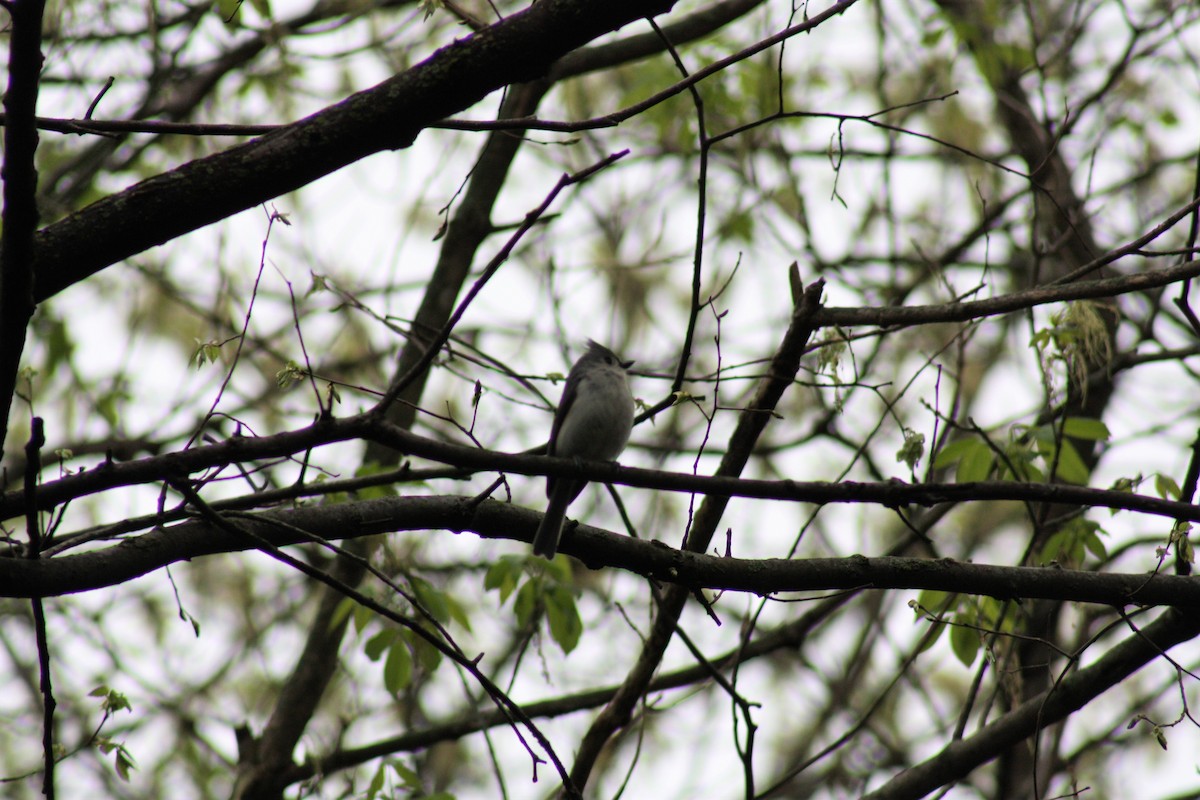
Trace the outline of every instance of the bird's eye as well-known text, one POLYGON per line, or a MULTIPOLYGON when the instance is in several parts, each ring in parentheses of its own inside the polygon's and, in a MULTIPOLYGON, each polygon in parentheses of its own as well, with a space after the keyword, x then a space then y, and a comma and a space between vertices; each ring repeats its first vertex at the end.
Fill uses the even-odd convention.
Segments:
POLYGON ((605 356, 605 362, 610 365, 614 363, 612 357, 610 356, 605 356))

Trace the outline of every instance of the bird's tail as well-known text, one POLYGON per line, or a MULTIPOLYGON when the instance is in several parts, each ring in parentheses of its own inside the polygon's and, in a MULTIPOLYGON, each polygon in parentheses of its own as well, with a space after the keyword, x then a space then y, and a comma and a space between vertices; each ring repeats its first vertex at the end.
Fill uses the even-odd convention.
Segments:
POLYGON ((567 507, 578 492, 573 492, 573 481, 557 480, 550 495, 547 509, 533 541, 533 553, 552 560, 557 551, 564 525, 567 507))

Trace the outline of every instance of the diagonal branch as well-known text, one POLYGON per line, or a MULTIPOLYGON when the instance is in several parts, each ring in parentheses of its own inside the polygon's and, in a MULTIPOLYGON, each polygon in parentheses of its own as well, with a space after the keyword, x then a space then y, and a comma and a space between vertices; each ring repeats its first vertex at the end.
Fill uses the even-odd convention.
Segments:
POLYGON ((941 787, 951 785, 1040 730, 1060 722, 1161 655, 1165 651, 1200 634, 1200 617, 1189 611, 1170 609, 1155 621, 1116 646, 1094 664, 1070 675, 1041 694, 1031 698, 968 738, 954 741, 935 756, 899 774, 882 787, 864 796, 864 800, 913 800, 924 797, 941 787))
POLYGON ((43 230, 35 240, 35 299, 42 300, 120 260, 298 188, 372 154, 408 147, 426 126, 477 103, 496 89, 542 76, 558 58, 597 37, 643 17, 668 12, 673 0, 545 0, 488 28, 442 48, 420 64, 372 88, 273 133, 149 179, 98 202, 43 230))
MULTIPOLYGON (((815 329, 813 319, 819 308, 824 281, 818 280, 805 290, 779 348, 771 362, 768 374, 739 420, 717 472, 718 477, 734 477, 739 475, 749 459, 754 446, 771 418, 771 413, 786 390, 793 385, 803 351, 815 329)), ((675 631, 677 622, 689 595, 689 589, 675 586, 664 592, 660 598, 655 623, 636 662, 613 699, 593 722, 581 743, 571 777, 576 787, 584 787, 603 749, 614 734, 630 720, 633 710, 645 692, 675 631)), ((708 496, 701 505, 686 546, 689 552, 701 553, 706 550, 728 503, 729 497, 708 496)))

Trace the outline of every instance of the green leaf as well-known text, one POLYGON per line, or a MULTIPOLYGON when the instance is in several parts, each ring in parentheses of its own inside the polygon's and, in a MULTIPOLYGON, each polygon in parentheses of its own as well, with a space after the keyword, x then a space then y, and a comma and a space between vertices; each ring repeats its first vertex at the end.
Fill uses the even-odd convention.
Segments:
POLYGON ((361 634, 365 628, 376 616, 374 611, 366 606, 359 604, 355 604, 354 609, 354 622, 356 633, 361 634))
POLYGON ((113 742, 107 738, 97 739, 97 747, 104 753, 114 752, 114 766, 118 776, 121 780, 128 783, 130 779, 130 771, 137 768, 131 754, 123 744, 113 742))
MULTIPOLYGON (((1080 485, 1086 485, 1090 476, 1090 472, 1072 443, 1064 438, 1061 443, 1061 447, 1057 456, 1056 477, 1073 484, 1080 485)), ((1053 459, 1053 454, 1047 457, 1053 459)))
POLYGON ((420 0, 418 7, 421 11, 423 21, 427 21, 434 13, 444 7, 444 0, 420 0))
POLYGON ((1100 559, 1107 558, 1107 550, 1100 536, 1106 533, 1099 523, 1080 517, 1071 520, 1050 536, 1038 554, 1039 562, 1045 564, 1053 562, 1072 567, 1079 567, 1085 562, 1088 552, 1100 559))
POLYGON ((717 235, 726 237, 732 241, 745 243, 753 241, 757 209, 742 209, 733 211, 718 225, 717 235))
POLYGON ((486 590, 499 590, 500 596, 500 603, 503 604, 517 587, 519 581, 523 573, 523 566, 527 559, 523 557, 513 556, 503 556, 492 564, 485 574, 484 585, 486 590))
POLYGON ((367 800, 373 800, 380 794, 383 789, 387 765, 381 762, 373 775, 366 791, 366 795, 367 800))
POLYGON ((941 448, 934 460, 933 466, 938 469, 946 468, 958 462, 970 451, 980 444, 979 440, 967 438, 954 441, 941 448))
POLYGON ((393 694, 397 694, 410 685, 413 672, 413 663, 412 656, 405 642, 397 639, 390 647, 384 668, 384 684, 386 689, 393 694))
MULTIPOLYGON (((1025 462, 1017 461, 1013 464, 1020 470, 1020 474, 1014 476, 1016 479, 1036 483, 1044 483, 1046 479, 1044 472, 1031 462, 1025 462)), ((1010 474, 1006 466, 1005 474, 1010 474)))
POLYGON ((115 760, 115 767, 118 775, 124 782, 128 783, 130 779, 129 772, 137 767, 129 756, 123 751, 118 751, 115 760))
POLYGON ((411 581, 416 598, 427 611, 440 623, 445 624, 452 620, 470 631, 470 621, 463 606, 450 594, 422 579, 413 577, 411 581))
POLYGON ((574 582, 569 559, 559 553, 554 559, 547 563, 543 559, 530 555, 527 560, 534 565, 535 573, 543 575, 547 578, 564 585, 573 585, 574 582))
POLYGON ((1169 543, 1175 546, 1178 559, 1190 564, 1195 562, 1195 553, 1189 535, 1193 525, 1186 521, 1178 521, 1173 526, 1169 536, 1169 543))
MULTIPOLYGON (((1120 477, 1115 480, 1109 488, 1114 491, 1129 493, 1134 493, 1143 480, 1143 474, 1139 473, 1133 477, 1120 477)), ((1117 510, 1113 509, 1114 513, 1117 510)))
POLYGON ((958 464, 958 468, 955 472, 954 479, 960 483, 969 483, 988 480, 996 463, 996 455, 984 440, 971 438, 955 441, 943 447, 934 460, 934 467, 940 469, 946 468, 953 464, 958 464))
POLYGON ((422 788, 422 784, 418 775, 415 771, 399 761, 393 760, 388 762, 407 789, 418 791, 422 788))
POLYGON ((1030 347, 1041 351, 1051 344, 1053 335, 1050 329, 1043 328, 1036 331, 1031 338, 1030 343, 1030 347))
POLYGON ((976 446, 965 453, 958 466, 956 477, 957 482, 966 483, 984 481, 991 475, 995 460, 995 455, 985 442, 974 440, 976 446))
POLYGON ((910 600, 909 605, 916 614, 915 622, 926 622, 931 625, 929 634, 922 640, 920 652, 924 652, 932 647, 943 634, 948 626, 943 622, 934 620, 934 615, 940 615, 952 601, 953 596, 943 591, 926 589, 922 591, 916 600, 910 600))
POLYGON ((1090 418, 1072 417, 1064 420, 1063 429, 1065 435, 1078 439, 1093 441, 1108 441, 1111 437, 1110 431, 1102 421, 1090 418))
POLYGON ((972 628, 959 625, 953 625, 950 630, 950 645, 956 657, 965 667, 970 667, 974 661, 981 645, 980 637, 977 631, 972 628))
MULTIPOLYGON (((976 624, 992 629, 996 629, 1002 616, 1004 608, 1002 602, 992 597, 982 596, 974 599, 976 610, 976 624)), ((1004 630, 1011 630, 1011 622, 1004 625, 1004 630)))
POLYGON ((951 605, 955 596, 941 590, 926 589, 921 591, 916 602, 920 606, 915 609, 918 614, 925 613, 939 615, 947 610, 951 605))
POLYGON ((364 652, 371 661, 378 661, 385 651, 391 646, 397 635, 396 631, 390 628, 386 628, 368 640, 364 647, 364 652))
POLYGON ((528 580, 518 590, 514 603, 514 609, 519 626, 526 626, 530 621, 537 608, 538 594, 538 586, 536 581, 528 580))
POLYGON ((306 293, 305 298, 319 292, 327 292, 332 291, 327 275, 315 272, 310 270, 310 286, 306 293))
POLYGON ((211 341, 203 342, 196 340, 196 348, 191 359, 198 370, 206 364, 215 363, 219 360, 221 351, 222 343, 210 340, 211 341))
POLYGON ((915 468, 924 454, 925 444, 925 435, 908 428, 903 428, 904 443, 896 454, 897 462, 906 464, 910 470, 915 468))
POLYGON ((121 710, 127 710, 132 711, 132 707, 128 699, 124 694, 111 689, 107 685, 102 685, 95 688, 89 692, 89 696, 94 697, 103 697, 102 709, 108 712, 113 712, 121 710))
POLYGON ((842 357, 847 349, 847 333, 839 328, 827 328, 818 350, 818 361, 817 372, 828 375, 836 381, 838 377, 837 373, 840 366, 842 357))
POLYGON ((941 637, 949 626, 943 622, 931 620, 927 617, 922 616, 918 619, 930 622, 930 632, 923 641, 919 652, 924 652, 932 648, 941 637))
POLYGON ((567 588, 559 586, 547 593, 545 600, 548 626, 552 637, 565 653, 570 653, 579 643, 583 629, 574 596, 567 588))
POLYGON ((275 375, 275 381, 277 386, 282 389, 287 389, 299 382, 306 380, 309 376, 309 371, 293 361, 289 360, 284 365, 275 375))
POLYGON ((447 607, 445 594, 424 579, 413 577, 410 580, 415 598, 425 610, 437 620, 443 623, 449 619, 449 612, 447 607))
POLYGON ((1076 548, 1077 538, 1074 533, 1064 528, 1048 537, 1039 554, 1039 559, 1042 564, 1056 563, 1073 566, 1079 564, 1081 560, 1076 548))
POLYGON ((1159 473, 1155 475, 1155 489, 1160 498, 1179 500, 1182 494, 1181 489, 1177 482, 1171 477, 1159 473))
POLYGON ((443 657, 441 652, 421 635, 406 629, 399 635, 407 643, 417 662, 426 673, 432 673, 436 671, 443 657))
POLYGON ((1190 564, 1195 563, 1195 554, 1194 549, 1189 538, 1185 538, 1178 539, 1177 546, 1177 557, 1186 563, 1190 564))
POLYGON ((471 631, 471 622, 464 606, 451 594, 445 593, 446 600, 450 618, 465 630, 471 631))
POLYGON ((1084 536, 1084 544, 1087 550, 1098 559, 1102 561, 1108 559, 1108 551, 1103 541, 1099 536, 1097 532, 1090 532, 1084 536))

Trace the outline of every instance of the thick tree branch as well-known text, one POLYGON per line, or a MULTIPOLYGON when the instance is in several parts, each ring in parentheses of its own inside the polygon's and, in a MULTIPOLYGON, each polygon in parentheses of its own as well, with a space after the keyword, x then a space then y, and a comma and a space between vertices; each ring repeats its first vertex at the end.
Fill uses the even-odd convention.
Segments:
MULTIPOLYGON (((37 129, 75 135, 102 135, 142 133, 195 136, 260 136, 285 128, 285 124, 202 123, 152 119, 83 119, 36 117, 37 129)), ((662 37, 653 33, 633 35, 610 43, 575 50, 557 61, 547 77, 548 84, 661 54, 664 49, 662 37)), ((678 44, 694 41, 710 34, 761 5, 764 0, 726 0, 696 11, 662 29, 669 40, 678 44)), ((447 119, 431 124, 431 128, 484 131, 495 130, 517 131, 532 130, 573 132, 617 125, 616 120, 564 121, 541 120, 531 116, 513 119, 477 120, 447 119)), ((205 96, 215 81, 209 74, 219 78, 265 48, 266 37, 261 35, 214 61, 193 71, 205 73, 204 92, 189 91, 187 106, 181 107, 178 99, 172 102, 174 117, 188 112, 205 96)), ((273 26, 269 34, 276 38, 281 30, 294 31, 317 20, 315 10, 295 20, 273 26)), ((0 113, 0 127, 8 122, 0 113)))
POLYGON ((45 299, 111 264, 304 185, 373 153, 407 147, 430 124, 471 106, 498 88, 542 76, 556 59, 597 37, 641 18, 667 12, 674 3, 667 0, 547 0, 443 48, 414 68, 274 133, 150 179, 100 201, 41 231, 34 241, 35 300, 45 299))
MULTIPOLYGON (((594 568, 620 568, 683 587, 749 592, 765 595, 788 592, 860 589, 931 589, 1009 599, 1042 598, 1096 603, 1111 606, 1142 605, 1200 606, 1200 581, 1170 574, 1108 574, 1048 567, 1006 567, 936 559, 852 556, 847 558, 791 559, 742 559, 681 551, 580 524, 564 542, 563 549, 594 568)), ((276 547, 312 542, 312 536, 337 542, 384 533, 449 530, 472 531, 485 538, 529 542, 540 518, 539 512, 496 501, 475 502, 469 497, 389 497, 331 506, 309 507, 239 516, 239 525, 254 536, 233 534, 201 519, 154 531, 99 550, 49 559, 0 558, 0 595, 20 598, 54 596, 120 585, 168 565, 197 558, 254 549, 258 538, 276 547)))
POLYGON ((44 0, 19 0, 7 6, 12 28, 8 65, 9 78, 3 102, 8 124, 4 131, 3 165, 0 169, 3 185, 2 231, 0 235, 0 456, 6 438, 12 401, 15 395, 28 324, 35 308, 34 293, 33 239, 39 218, 36 202, 37 173, 34 161, 39 139, 34 121, 43 59, 41 49, 44 0))

